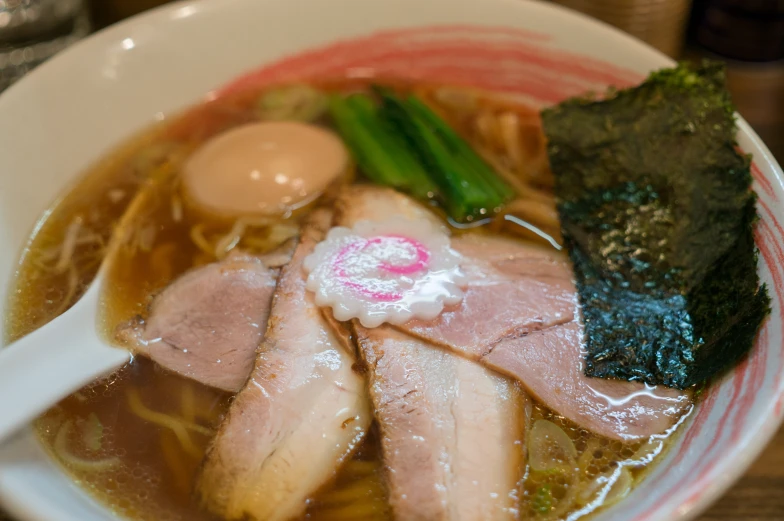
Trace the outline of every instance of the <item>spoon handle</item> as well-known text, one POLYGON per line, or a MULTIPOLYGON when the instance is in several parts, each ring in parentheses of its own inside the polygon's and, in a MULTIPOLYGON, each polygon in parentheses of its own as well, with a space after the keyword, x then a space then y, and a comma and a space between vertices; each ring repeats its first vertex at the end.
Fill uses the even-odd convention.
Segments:
POLYGON ((119 368, 131 358, 128 351, 111 347, 101 340, 95 330, 96 307, 89 298, 84 298, 70 310, 44 326, 0 351, 0 442, 27 424, 63 398, 99 377, 119 368))

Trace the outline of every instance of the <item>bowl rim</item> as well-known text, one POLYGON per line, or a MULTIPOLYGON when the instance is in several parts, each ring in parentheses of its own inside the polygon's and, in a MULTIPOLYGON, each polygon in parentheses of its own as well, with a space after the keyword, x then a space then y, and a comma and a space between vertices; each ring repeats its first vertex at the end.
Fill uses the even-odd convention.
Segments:
MULTIPOLYGON (((784 382, 773 393, 767 405, 767 414, 757 430, 742 443, 737 443, 734 454, 721 459, 721 463, 712 469, 711 478, 696 500, 687 505, 679 504, 671 511, 683 521, 693 519, 701 513, 721 495, 744 473, 770 442, 784 420, 784 407, 777 407, 777 403, 784 401, 784 382)), ((180 0, 162 5, 107 27, 78 42, 29 73, 0 95, 0 111, 5 100, 16 96, 18 92, 44 77, 61 62, 94 52, 138 25, 147 23, 158 27, 171 23, 170 14, 182 8, 215 9, 222 2, 217 0, 180 0)), ((633 48, 635 52, 656 55, 663 66, 674 65, 674 61, 637 39, 608 24, 562 6, 538 0, 491 0, 496 3, 514 5, 528 4, 529 7, 551 12, 554 17, 570 19, 586 27, 592 26, 600 33, 613 38, 633 48)), ((47 521, 61 518, 53 512, 44 495, 17 496, 0 481, 0 502, 7 511, 21 520, 47 521)), ((743 136, 754 148, 754 162, 765 165, 778 189, 784 191, 784 173, 767 147, 749 125, 740 115, 737 115, 738 134, 743 136)), ((111 511, 90 496, 90 500, 99 505, 101 510, 107 514, 111 511)), ((263 0, 267 2, 283 2, 286 0, 263 0)), ((781 210, 782 205, 778 204, 777 209, 781 210)), ((446 0, 426 0, 436 2, 446 0)), ((132 132, 139 129, 128 129, 132 132)))

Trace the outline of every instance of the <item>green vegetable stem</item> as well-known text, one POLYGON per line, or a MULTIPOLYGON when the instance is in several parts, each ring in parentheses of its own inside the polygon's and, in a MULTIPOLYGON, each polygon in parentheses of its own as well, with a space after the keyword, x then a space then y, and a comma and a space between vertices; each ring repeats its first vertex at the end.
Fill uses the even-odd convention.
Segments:
POLYGON ((330 99, 329 110, 335 124, 363 172, 374 182, 396 188, 423 200, 434 199, 441 203, 450 217, 460 223, 492 215, 516 194, 459 135, 425 104, 413 95, 403 98, 386 88, 377 87, 373 90, 380 100, 380 105, 368 94, 353 94, 347 97, 334 96, 330 99))

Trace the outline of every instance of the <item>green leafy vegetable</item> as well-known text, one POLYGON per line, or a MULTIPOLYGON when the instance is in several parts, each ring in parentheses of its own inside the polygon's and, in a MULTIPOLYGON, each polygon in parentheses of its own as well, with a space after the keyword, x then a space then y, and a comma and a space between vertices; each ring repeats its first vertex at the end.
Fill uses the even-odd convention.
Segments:
POLYGON ((401 98, 388 89, 379 88, 375 89, 382 99, 382 114, 406 139, 409 146, 416 154, 444 195, 443 202, 449 214, 457 221, 464 221, 491 215, 513 196, 514 192, 471 148, 460 136, 426 105, 414 96, 401 98))
POLYGON ((347 97, 331 96, 329 103, 330 113, 341 135, 351 150, 359 166, 372 181, 408 192, 421 199, 433 198, 438 191, 417 159, 391 127, 379 116, 377 106, 367 95, 355 94, 347 97))
POLYGON ((723 66, 708 63, 694 70, 686 65, 657 72, 639 87, 621 91, 605 101, 571 100, 542 113, 564 237, 573 262, 587 334, 586 375, 632 380, 683 388, 699 383, 735 362, 750 349, 756 332, 769 310, 769 298, 757 275, 753 230, 756 213, 748 159, 736 151, 734 112, 724 84, 723 66))
POLYGON ((406 191, 421 199, 434 198, 442 203, 450 217, 460 222, 491 215, 514 195, 514 191, 471 148, 459 135, 425 104, 414 96, 401 97, 386 88, 376 88, 375 92, 381 100, 380 107, 368 94, 355 94, 345 98, 333 97, 330 103, 330 112, 337 127, 362 169, 371 180, 406 191))

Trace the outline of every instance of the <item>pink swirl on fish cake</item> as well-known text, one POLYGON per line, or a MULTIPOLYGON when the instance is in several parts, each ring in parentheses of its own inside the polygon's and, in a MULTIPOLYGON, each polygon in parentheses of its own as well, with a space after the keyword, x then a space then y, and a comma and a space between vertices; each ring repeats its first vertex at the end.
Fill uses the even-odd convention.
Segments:
POLYGON ((385 322, 400 324, 412 318, 433 318, 441 312, 445 304, 456 304, 462 299, 462 292, 459 287, 463 279, 459 266, 459 255, 449 246, 449 239, 445 232, 427 222, 396 219, 379 223, 367 221, 359 223, 351 230, 340 227, 332 229, 324 240, 305 261, 305 268, 308 273, 308 289, 315 293, 318 305, 332 308, 337 320, 357 318, 367 327, 375 327, 385 322))

